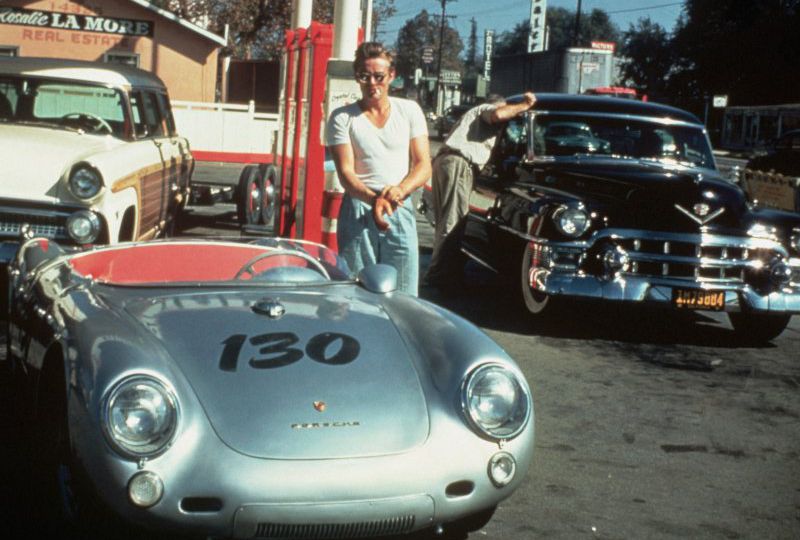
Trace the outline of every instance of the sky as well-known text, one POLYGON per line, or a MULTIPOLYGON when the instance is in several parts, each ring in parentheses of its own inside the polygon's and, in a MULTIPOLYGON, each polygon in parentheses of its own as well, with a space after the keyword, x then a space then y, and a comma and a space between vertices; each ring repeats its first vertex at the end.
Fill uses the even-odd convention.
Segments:
MULTIPOLYGON (((515 25, 529 17, 530 9, 530 0, 447 0, 446 15, 456 15, 455 19, 449 19, 449 24, 457 29, 465 45, 470 33, 470 19, 474 17, 477 23, 478 51, 482 51, 484 30, 490 29, 495 31, 495 35, 512 30, 515 25)), ((630 24, 634 24, 641 18, 648 17, 669 31, 673 30, 676 21, 681 14, 683 2, 666 0, 581 0, 581 13, 587 13, 596 8, 604 9, 616 25, 623 31, 627 30, 630 24)), ((441 0, 395 0, 396 15, 382 24, 375 39, 383 42, 390 47, 394 46, 398 32, 408 19, 413 19, 423 8, 432 14, 441 14, 441 0)), ((575 11, 577 7, 577 0, 548 0, 547 7, 560 7, 575 11)))

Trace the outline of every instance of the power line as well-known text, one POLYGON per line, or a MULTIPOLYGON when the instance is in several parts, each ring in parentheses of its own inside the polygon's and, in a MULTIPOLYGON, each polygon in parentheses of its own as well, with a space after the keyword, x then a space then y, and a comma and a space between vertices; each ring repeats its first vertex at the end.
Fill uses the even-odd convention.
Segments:
POLYGON ((672 3, 664 4, 648 6, 621 10, 609 11, 605 12, 608 14, 614 14, 631 12, 642 11, 652 9, 656 9, 675 6, 684 4, 684 2, 674 2, 672 3))

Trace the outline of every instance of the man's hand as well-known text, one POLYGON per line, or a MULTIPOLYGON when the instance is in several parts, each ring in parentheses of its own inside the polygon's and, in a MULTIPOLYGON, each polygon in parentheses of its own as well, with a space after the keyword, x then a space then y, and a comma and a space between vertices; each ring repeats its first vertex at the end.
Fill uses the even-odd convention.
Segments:
POLYGON ((384 214, 389 216, 393 215, 394 211, 398 203, 394 203, 381 195, 378 195, 374 201, 372 210, 373 214, 373 218, 379 230, 384 231, 390 228, 390 223, 383 218, 384 214))
POLYGON ((403 205, 404 194, 403 189, 396 185, 384 187, 380 194, 380 197, 384 198, 396 205, 403 205))
POLYGON ((534 93, 530 92, 525 92, 523 95, 523 101, 527 104, 528 108, 529 108, 533 107, 536 101, 536 99, 534 93))

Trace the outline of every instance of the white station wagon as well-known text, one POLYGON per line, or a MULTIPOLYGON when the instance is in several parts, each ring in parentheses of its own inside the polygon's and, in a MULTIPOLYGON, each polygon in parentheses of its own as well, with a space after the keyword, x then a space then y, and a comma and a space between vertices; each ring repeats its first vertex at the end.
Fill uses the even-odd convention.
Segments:
POLYGON ((148 239, 169 233, 178 215, 188 200, 194 163, 187 140, 177 135, 166 89, 162 81, 151 73, 127 66, 56 59, 30 58, 0 58, 0 235, 0 239, 16 239, 23 224, 29 224, 33 235, 73 245, 112 244, 123 241, 148 239))

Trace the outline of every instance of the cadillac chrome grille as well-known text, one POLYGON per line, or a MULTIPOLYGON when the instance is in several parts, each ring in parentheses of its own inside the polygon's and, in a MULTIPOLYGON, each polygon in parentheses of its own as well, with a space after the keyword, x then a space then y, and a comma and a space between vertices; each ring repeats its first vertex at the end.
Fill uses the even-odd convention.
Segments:
POLYGON ((694 242, 689 239, 685 240, 642 238, 617 239, 618 244, 628 253, 631 263, 628 273, 643 276, 689 279, 713 282, 744 283, 746 270, 757 268, 761 261, 765 262, 778 255, 776 251, 764 247, 750 248, 738 242, 706 244, 702 242, 694 242))
POLYGON ((375 521, 338 524, 293 524, 271 523, 259 523, 254 537, 259 538, 304 539, 317 539, 322 540, 331 539, 362 538, 387 535, 405 534, 411 532, 416 518, 412 515, 407 515, 375 521))

